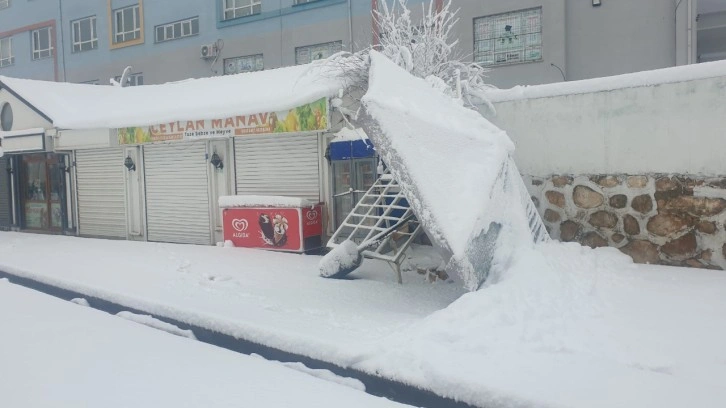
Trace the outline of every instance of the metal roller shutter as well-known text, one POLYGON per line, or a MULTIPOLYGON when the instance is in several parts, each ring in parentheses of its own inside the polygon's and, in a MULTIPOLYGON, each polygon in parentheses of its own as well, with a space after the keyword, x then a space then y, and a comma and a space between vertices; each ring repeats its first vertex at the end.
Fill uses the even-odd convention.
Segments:
POLYGON ((194 142, 144 146, 144 155, 146 187, 148 240, 152 241, 180 243, 211 244, 210 209, 205 142, 194 142))
POLYGON ((8 164, 7 156, 0 159, 0 230, 4 230, 9 228, 11 223, 10 190, 10 174, 6 171, 8 164))
POLYGON ((317 133, 307 135, 272 135, 235 137, 236 184, 238 195, 278 195, 305 198, 316 202, 320 200, 319 157, 317 133))
POLYGON ((79 234, 83 236, 94 236, 110 238, 127 238, 125 203, 124 160, 122 149, 118 148, 110 149, 88 150, 76 150, 76 174, 78 197, 79 234))

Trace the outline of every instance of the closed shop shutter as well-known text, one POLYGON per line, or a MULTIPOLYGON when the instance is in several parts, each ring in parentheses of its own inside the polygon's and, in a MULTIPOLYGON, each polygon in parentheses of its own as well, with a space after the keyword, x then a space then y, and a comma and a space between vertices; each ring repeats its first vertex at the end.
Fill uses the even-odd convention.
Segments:
POLYGON ((5 230, 9 228, 11 223, 10 185, 10 174, 7 172, 8 160, 7 156, 0 158, 0 230, 5 230))
POLYGON ((76 167, 78 199, 78 218, 79 234, 83 236, 93 236, 111 238, 126 238, 125 189, 124 174, 125 168, 123 164, 124 159, 122 149, 117 148, 109 149, 87 150, 76 150, 76 167))
POLYGON ((317 134, 307 135, 272 135, 235 137, 236 184, 238 195, 278 195, 305 198, 316 202, 320 200, 319 155, 317 134))
POLYGON ((205 142, 194 142, 144 146, 144 155, 146 187, 148 237, 149 241, 200 244, 211 244, 210 209, 205 142))

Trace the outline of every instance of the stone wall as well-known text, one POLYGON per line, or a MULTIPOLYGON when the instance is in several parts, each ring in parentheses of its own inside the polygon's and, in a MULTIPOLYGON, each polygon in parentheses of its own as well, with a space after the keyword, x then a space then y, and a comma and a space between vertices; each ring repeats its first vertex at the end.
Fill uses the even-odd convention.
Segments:
POLYGON ((524 176, 527 187, 552 237, 564 241, 575 241, 591 247, 612 246, 631 256, 635 262, 685 266, 726 270, 726 178, 720 178, 655 174, 643 175, 555 175, 548 177, 524 176))

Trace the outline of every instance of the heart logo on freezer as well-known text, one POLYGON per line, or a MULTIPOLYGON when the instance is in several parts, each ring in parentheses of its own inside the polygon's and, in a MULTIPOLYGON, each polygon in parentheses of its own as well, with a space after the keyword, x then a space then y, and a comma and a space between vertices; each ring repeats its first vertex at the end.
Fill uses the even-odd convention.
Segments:
POLYGON ((316 210, 312 210, 308 212, 307 212, 306 216, 308 220, 313 221, 317 219, 318 217, 318 213, 316 210))
POLYGON ((233 220, 232 221, 232 226, 235 230, 240 232, 245 231, 248 229, 248 221, 245 219, 235 219, 233 220))

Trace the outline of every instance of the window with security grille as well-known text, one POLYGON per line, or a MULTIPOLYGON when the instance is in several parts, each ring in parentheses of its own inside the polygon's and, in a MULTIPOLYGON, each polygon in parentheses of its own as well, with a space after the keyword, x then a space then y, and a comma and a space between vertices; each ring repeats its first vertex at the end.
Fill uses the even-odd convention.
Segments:
POLYGON ((223 4, 224 20, 229 20, 261 13, 261 0, 222 0, 223 4))
POLYGON ((224 59, 224 74, 228 75, 246 72, 259 71, 264 69, 263 54, 255 54, 257 55, 244 56, 224 59))
POLYGON ((10 0, 0 0, 0 9, 8 8, 10 5, 10 0))
POLYGON ((319 60, 327 58, 341 51, 342 49, 342 41, 335 41, 326 43, 314 45, 299 47, 295 48, 295 59, 297 65, 306 64, 316 60, 319 60))
POLYGON ((155 27, 155 42, 162 42, 192 36, 199 34, 199 16, 171 23, 160 25, 155 27))
POLYGON ((141 36, 140 11, 139 4, 116 10, 114 12, 114 43, 121 43, 133 40, 139 39, 141 36))
POLYGON ((0 67, 8 66, 14 63, 14 57, 12 51, 12 37, 7 37, 5 38, 0 38, 0 67))
POLYGON ((488 16, 474 19, 474 61, 485 66, 492 66, 542 61, 542 8, 535 8, 488 16))
POLYGON ((73 52, 78 52, 96 49, 98 45, 98 40, 96 28, 96 17, 94 16, 76 20, 72 22, 72 40, 73 52))

